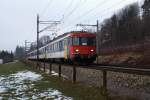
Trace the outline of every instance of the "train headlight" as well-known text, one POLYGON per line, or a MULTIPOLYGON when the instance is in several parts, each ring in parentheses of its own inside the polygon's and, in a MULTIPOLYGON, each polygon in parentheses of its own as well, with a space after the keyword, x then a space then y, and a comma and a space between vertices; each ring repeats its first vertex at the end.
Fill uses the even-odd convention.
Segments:
POLYGON ((79 52, 79 50, 77 49, 74 51, 79 52))
POLYGON ((91 49, 91 53, 92 52, 95 50, 91 49))

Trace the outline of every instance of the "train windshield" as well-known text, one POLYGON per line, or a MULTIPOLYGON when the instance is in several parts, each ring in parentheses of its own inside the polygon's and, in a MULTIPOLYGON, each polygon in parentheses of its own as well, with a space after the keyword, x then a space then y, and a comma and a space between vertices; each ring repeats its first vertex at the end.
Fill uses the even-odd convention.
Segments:
POLYGON ((73 39, 73 45, 76 46, 80 46, 78 45, 85 46, 95 46, 96 45, 96 41, 95 38, 90 38, 92 37, 88 38, 90 37, 86 38, 88 37, 79 37, 81 38, 76 37, 74 38, 73 39))

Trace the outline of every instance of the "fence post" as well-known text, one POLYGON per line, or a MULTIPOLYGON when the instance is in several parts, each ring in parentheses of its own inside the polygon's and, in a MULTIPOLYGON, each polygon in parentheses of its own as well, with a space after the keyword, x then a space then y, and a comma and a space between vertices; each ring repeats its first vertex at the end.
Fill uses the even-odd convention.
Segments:
POLYGON ((37 60, 36 67, 37 70, 39 66, 38 61, 37 60))
POLYGON ((102 85, 103 89, 102 92, 103 90, 103 95, 106 96, 107 96, 107 71, 105 70, 101 71, 103 72, 103 87, 102 85))
POLYGON ((73 65, 73 83, 76 83, 76 67, 77 66, 73 65))
POLYGON ((50 62, 49 67, 49 73, 51 76, 52 70, 52 64, 50 62))
POLYGON ((37 62, 36 69, 38 69, 39 68, 40 70, 40 65, 38 61, 37 62))
POLYGON ((38 63, 39 72, 41 70, 40 65, 40 63, 38 63))
POLYGON ((46 68, 45 63, 44 61, 44 63, 44 73, 46 70, 45 66, 46 68))
POLYGON ((59 64, 59 69, 58 67, 59 71, 59 77, 61 77, 61 64, 59 64))

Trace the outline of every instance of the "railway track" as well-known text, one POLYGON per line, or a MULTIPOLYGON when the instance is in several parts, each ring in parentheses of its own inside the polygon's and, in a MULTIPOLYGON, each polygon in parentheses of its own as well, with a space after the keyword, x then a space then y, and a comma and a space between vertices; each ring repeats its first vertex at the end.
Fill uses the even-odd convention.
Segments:
MULTIPOLYGON (((118 72, 127 73, 141 75, 145 75, 150 76, 150 66, 148 69, 148 66, 144 67, 146 66, 142 67, 144 66, 138 66, 134 65, 136 66, 130 65, 122 65, 108 64, 95 64, 81 65, 73 65, 65 63, 52 63, 51 61, 51 64, 60 64, 63 68, 63 66, 68 67, 70 67, 82 68, 91 69, 100 70, 105 71, 103 70, 108 71, 118 72)), ((50 64, 50 62, 46 62, 45 63, 50 64)), ((45 62, 43 62, 40 63, 44 63, 45 62)))
POLYGON ((113 65, 109 64, 111 65, 107 64, 109 65, 104 64, 106 65, 100 64, 94 64, 92 65, 91 65, 88 67, 87 68, 99 70, 103 70, 110 71, 119 72, 128 73, 142 75, 146 75, 150 76, 150 69, 146 68, 135 67, 131 66, 123 65, 113 65))
MULTIPOLYGON (((126 65, 122 65, 108 64, 95 64, 81 65, 74 65, 63 63, 58 63, 62 65, 62 66, 69 67, 83 68, 90 69, 100 70, 104 71, 102 70, 109 71, 118 72, 127 73, 141 75, 145 75, 150 76, 150 66, 149 68, 147 67, 141 68, 144 66, 140 66, 126 65)), ((51 63, 54 64, 59 64, 57 63, 51 63)))

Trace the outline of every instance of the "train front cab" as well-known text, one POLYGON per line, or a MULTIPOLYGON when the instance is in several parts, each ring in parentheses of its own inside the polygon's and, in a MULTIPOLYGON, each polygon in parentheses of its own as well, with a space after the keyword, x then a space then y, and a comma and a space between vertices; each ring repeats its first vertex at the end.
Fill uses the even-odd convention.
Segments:
POLYGON ((67 56, 73 63, 74 61, 82 63, 82 62, 87 63, 93 63, 91 62, 95 61, 96 57, 96 36, 95 34, 81 33, 79 34, 72 34, 68 37, 67 50, 66 49, 67 56))

